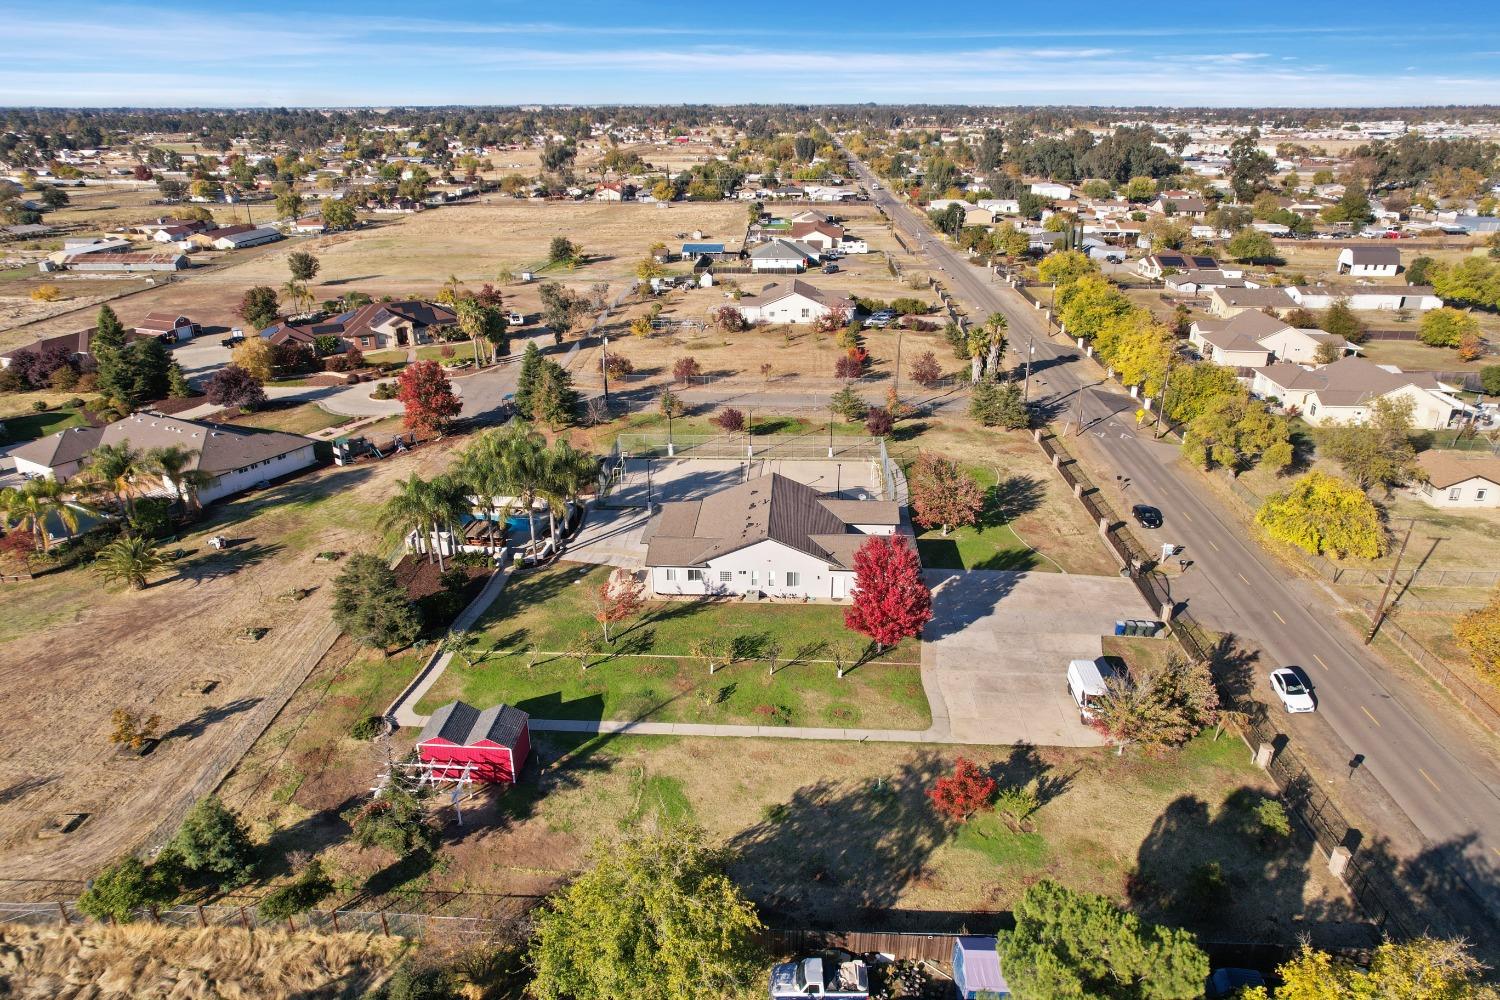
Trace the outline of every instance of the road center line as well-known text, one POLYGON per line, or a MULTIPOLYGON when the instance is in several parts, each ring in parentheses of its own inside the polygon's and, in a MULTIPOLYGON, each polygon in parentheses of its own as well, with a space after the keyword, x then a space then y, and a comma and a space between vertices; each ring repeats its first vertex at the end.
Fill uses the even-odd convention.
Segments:
POLYGON ((1209 545, 1216 551, 1220 551, 1219 547, 1209 538, 1209 545))
POLYGON ((1417 769, 1426 781, 1436 790, 1441 793, 1441 789, 1425 770, 1419 766, 1417 769))
POLYGON ((1312 656, 1322 668, 1326 670, 1328 669, 1327 665, 1321 658, 1318 654, 1314 653, 1313 652, 1312 656))
POLYGON ((1250 581, 1240 572, 1236 571, 1236 575, 1247 585, 1250 585, 1250 581))
POLYGON ((1271 610, 1273 614, 1283 625, 1287 624, 1286 620, 1274 609, 1271 610))
POLYGON ((1361 709, 1366 715, 1377 727, 1381 726, 1377 719, 1373 716, 1365 706, 1361 705, 1361 709))

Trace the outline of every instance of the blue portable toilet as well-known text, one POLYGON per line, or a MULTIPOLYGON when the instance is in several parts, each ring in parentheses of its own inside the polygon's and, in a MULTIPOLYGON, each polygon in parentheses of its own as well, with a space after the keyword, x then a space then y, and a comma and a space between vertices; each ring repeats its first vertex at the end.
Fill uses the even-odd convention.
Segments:
POLYGON ((1009 1000, 1011 994, 1000 967, 996 936, 960 936, 955 941, 952 960, 953 975, 959 1000, 1009 1000))

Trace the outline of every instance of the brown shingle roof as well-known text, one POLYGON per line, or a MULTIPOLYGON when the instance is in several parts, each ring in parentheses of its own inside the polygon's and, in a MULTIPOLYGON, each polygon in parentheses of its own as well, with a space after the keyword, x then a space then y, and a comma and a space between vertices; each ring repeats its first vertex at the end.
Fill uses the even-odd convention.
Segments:
POLYGON ((1500 458, 1491 455, 1429 450, 1418 455, 1418 462, 1427 473, 1432 487, 1443 489, 1479 476, 1500 486, 1500 458))
POLYGON ((16 457, 52 468, 80 459, 101 445, 126 442, 140 450, 177 445, 198 453, 191 467, 216 476, 293 452, 312 444, 312 439, 282 432, 260 432, 229 426, 208 424, 142 412, 105 426, 69 428, 18 447, 11 453, 16 457))

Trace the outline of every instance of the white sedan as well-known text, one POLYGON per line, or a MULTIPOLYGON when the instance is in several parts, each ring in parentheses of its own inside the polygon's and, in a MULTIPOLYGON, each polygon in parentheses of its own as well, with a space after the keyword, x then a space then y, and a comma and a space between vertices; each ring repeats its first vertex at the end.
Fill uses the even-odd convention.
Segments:
POLYGON ((1288 713, 1310 713, 1315 711, 1315 703, 1310 689, 1296 670, 1281 668, 1272 672, 1269 677, 1270 685, 1288 713))

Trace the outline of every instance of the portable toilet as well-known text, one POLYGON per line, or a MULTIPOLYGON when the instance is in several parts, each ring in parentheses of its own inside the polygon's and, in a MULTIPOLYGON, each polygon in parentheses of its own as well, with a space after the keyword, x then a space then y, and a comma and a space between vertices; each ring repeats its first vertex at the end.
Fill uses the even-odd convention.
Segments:
POLYGON ((993 936, 960 936, 955 941, 952 958, 953 976, 958 1000, 1007 1000, 1012 996, 1002 973, 997 948, 997 938, 993 936))

